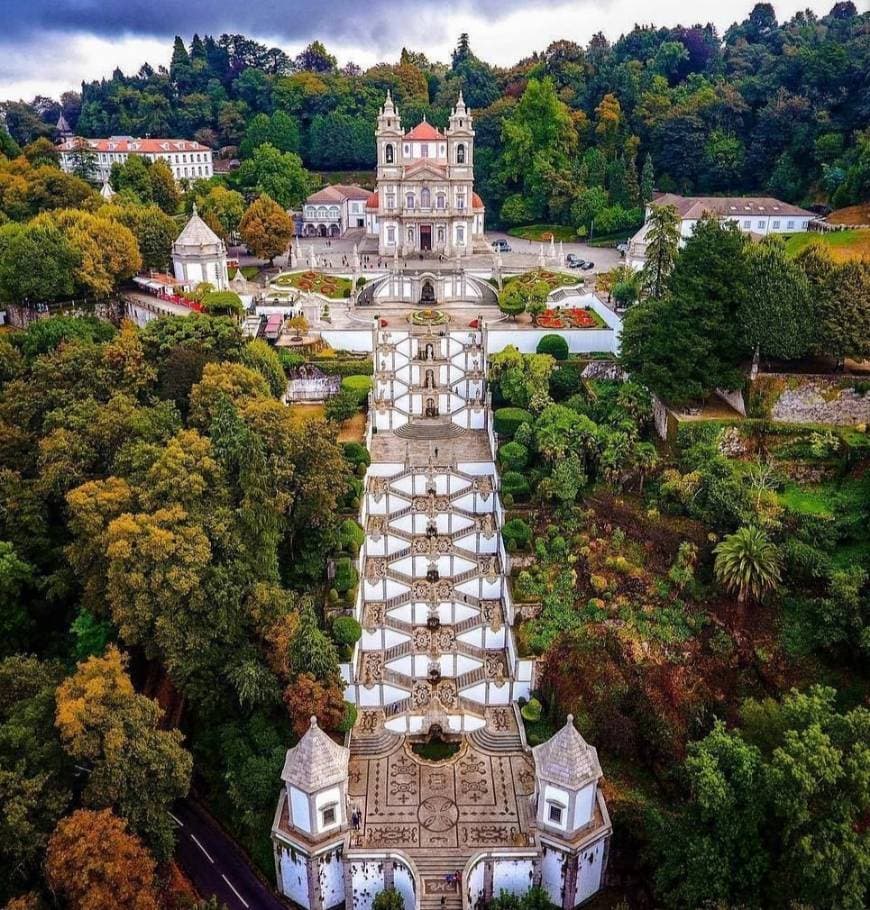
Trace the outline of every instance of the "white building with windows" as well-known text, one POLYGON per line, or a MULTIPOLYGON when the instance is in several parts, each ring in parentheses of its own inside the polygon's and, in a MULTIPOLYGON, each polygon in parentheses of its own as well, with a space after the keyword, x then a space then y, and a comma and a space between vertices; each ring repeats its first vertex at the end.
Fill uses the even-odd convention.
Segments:
POLYGON ((108 181, 113 163, 124 163, 132 156, 141 156, 151 161, 163 160, 167 163, 177 181, 185 180, 208 179, 213 175, 213 152, 206 146, 192 140, 139 138, 127 136, 113 136, 106 139, 94 139, 76 136, 64 139, 58 146, 61 169, 72 173, 85 152, 92 160, 94 172, 92 178, 101 182, 108 181))
POLYGON ((484 203, 473 190, 474 136, 472 117, 460 94, 443 133, 424 120, 407 133, 403 133, 399 114, 389 92, 379 115, 376 133, 377 151, 377 191, 370 196, 365 208, 366 234, 378 238, 378 254, 407 256, 430 252, 453 256, 464 256, 473 253, 474 242, 484 240, 484 203))
POLYGON ((626 263, 636 269, 642 268, 645 261, 646 251, 646 235, 652 206, 661 207, 670 206, 675 209, 680 220, 680 232, 683 242, 693 234, 696 225, 702 218, 712 216, 723 222, 732 222, 743 232, 759 237, 775 234, 788 234, 808 231, 810 222, 816 217, 812 212, 771 197, 690 197, 669 193, 658 195, 646 209, 645 223, 630 240, 626 254, 626 263))
POLYGON ((371 195, 370 191, 357 185, 336 184, 325 187, 309 196, 304 202, 302 233, 304 237, 341 237, 350 229, 365 227, 365 211, 366 203, 371 195))

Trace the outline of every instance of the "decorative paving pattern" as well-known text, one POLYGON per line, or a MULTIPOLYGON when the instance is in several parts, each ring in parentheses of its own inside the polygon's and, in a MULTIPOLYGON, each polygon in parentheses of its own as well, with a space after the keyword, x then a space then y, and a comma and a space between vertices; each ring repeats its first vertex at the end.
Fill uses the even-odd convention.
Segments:
MULTIPOLYGON (((474 849, 499 845, 523 847, 529 844, 527 801, 534 784, 533 766, 528 753, 497 754, 472 745, 466 739, 460 752, 451 760, 439 763, 426 762, 414 755, 404 743, 399 743, 389 755, 374 757, 355 754, 352 746, 349 781, 349 796, 353 806, 361 811, 363 822, 355 840, 355 846, 371 848, 401 847, 411 853, 439 848, 463 848, 474 849)), ((511 725, 503 718, 505 729, 511 725)))

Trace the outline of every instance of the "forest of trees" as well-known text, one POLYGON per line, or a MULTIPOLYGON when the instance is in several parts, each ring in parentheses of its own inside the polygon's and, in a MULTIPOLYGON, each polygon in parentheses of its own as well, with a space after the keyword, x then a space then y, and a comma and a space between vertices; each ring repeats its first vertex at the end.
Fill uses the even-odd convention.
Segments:
POLYGON ((364 71, 352 64, 343 66, 317 41, 294 58, 239 35, 194 36, 189 45, 176 37, 169 69, 146 66, 132 76, 116 70, 110 79, 83 84, 81 92, 66 92, 58 102, 47 98, 3 103, 9 133, 2 146, 51 135, 61 110, 79 135, 173 135, 193 138, 246 160, 266 143, 282 154, 299 155, 309 169, 370 168, 374 166, 374 121, 386 89, 391 89, 407 126, 424 116, 443 127, 460 87, 475 114, 477 182, 491 226, 551 222, 588 230, 594 219, 599 233, 631 226, 652 189, 701 193, 767 192, 791 202, 843 205, 866 200, 870 185, 870 13, 858 14, 852 2, 837 2, 825 17, 802 11, 786 22, 778 22, 771 4, 757 4, 747 18, 720 35, 712 25, 668 28, 638 26, 612 43, 598 33, 584 47, 566 38, 506 69, 496 68, 475 56, 463 34, 449 64, 432 62, 422 53, 403 49, 398 64, 381 63, 364 71))

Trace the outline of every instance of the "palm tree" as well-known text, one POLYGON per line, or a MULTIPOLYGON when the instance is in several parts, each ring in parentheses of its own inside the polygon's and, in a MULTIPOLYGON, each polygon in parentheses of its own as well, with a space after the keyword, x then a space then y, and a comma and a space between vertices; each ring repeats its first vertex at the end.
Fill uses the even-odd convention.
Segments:
POLYGON ((744 526, 722 540, 714 550, 716 557, 714 569, 717 580, 730 592, 737 592, 738 603, 742 604, 749 594, 754 600, 761 600, 765 593, 776 589, 780 581, 781 559, 777 548, 760 528, 753 526, 744 526))

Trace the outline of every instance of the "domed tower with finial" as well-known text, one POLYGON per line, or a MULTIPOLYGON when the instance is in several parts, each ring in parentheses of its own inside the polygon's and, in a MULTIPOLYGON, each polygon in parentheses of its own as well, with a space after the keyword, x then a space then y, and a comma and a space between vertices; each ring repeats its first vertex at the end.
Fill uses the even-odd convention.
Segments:
POLYGON ((175 277, 186 290, 194 290, 200 283, 210 283, 215 290, 225 291, 229 288, 226 248, 223 241, 212 230, 199 215, 197 207, 194 202, 191 217, 172 246, 172 258, 175 277))
POLYGON ((384 104, 379 113, 376 132, 377 154, 378 165, 377 170, 377 177, 378 181, 398 178, 401 172, 402 156, 402 141, 403 135, 399 113, 388 90, 384 104))
POLYGON ((272 828, 277 880, 281 893, 308 910, 323 910, 344 901, 343 845, 349 825, 347 790, 349 750, 335 742, 318 725, 316 717, 312 715, 309 728, 296 746, 288 750, 281 776, 284 783, 272 828))
POLYGON ((448 143, 448 157, 452 176, 473 180, 473 153, 474 133, 471 112, 467 109, 461 89, 456 104, 452 110, 450 115, 446 132, 448 143))
POLYGON ((535 765, 535 818, 543 850, 541 869, 541 883, 554 903, 566 910, 570 910, 599 890, 603 882, 607 858, 607 850, 612 828, 604 799, 599 787, 602 773, 596 749, 587 743, 574 726, 573 716, 569 714, 565 724, 553 737, 532 749, 535 765))

